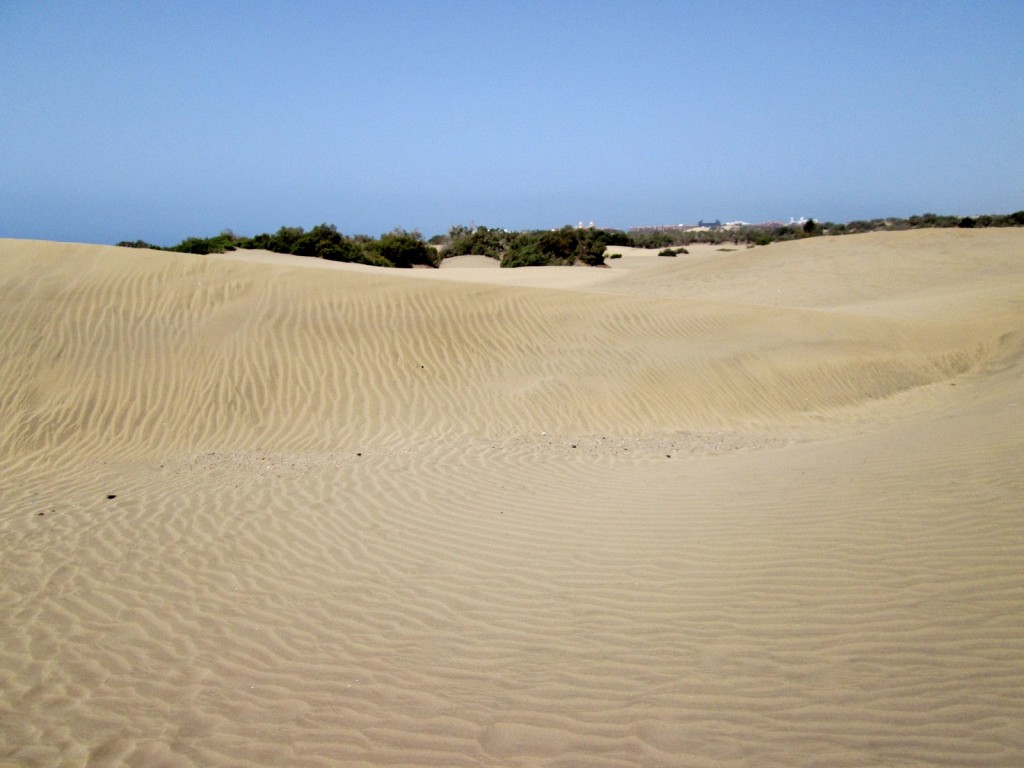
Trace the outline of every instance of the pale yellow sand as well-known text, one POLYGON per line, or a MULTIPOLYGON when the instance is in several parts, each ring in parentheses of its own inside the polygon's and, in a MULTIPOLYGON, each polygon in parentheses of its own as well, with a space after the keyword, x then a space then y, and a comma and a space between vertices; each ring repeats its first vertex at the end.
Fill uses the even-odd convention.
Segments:
POLYGON ((494 766, 1019 766, 1024 755, 1024 231, 980 230, 862 235, 724 252, 705 248, 671 260, 628 249, 606 269, 499 270, 470 256, 438 270, 386 271, 257 253, 208 257, 27 241, 0 242, 0 766, 494 766))

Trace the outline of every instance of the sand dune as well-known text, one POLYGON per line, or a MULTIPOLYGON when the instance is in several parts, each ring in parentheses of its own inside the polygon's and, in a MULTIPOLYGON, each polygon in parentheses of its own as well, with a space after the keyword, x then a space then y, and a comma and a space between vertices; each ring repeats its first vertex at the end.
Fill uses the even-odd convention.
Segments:
POLYGON ((388 271, 257 253, 204 257, 71 244, 0 240, 0 766, 270 765, 1013 766, 1024 763, 1024 359, 1024 233, 1012 230, 935 231, 824 238, 734 252, 701 247, 673 260, 629 248, 606 269, 495 269, 471 256, 436 270, 388 271))

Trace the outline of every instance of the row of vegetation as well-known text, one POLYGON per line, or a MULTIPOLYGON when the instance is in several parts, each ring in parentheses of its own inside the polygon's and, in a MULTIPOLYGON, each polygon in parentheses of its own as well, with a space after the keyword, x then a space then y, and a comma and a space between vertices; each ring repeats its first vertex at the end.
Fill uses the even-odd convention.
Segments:
POLYGON ((603 265, 608 246, 622 246, 662 249, 660 255, 668 256, 686 252, 685 246, 695 243, 765 245, 769 243, 817 236, 946 227, 1024 227, 1024 210, 1009 214, 972 217, 942 216, 930 213, 903 219, 895 218, 853 221, 843 224, 810 220, 798 225, 763 225, 701 231, 661 230, 629 233, 617 230, 564 227, 560 229, 515 232, 497 228, 454 226, 448 232, 425 241, 419 232, 396 229, 375 239, 365 235, 345 236, 332 224, 320 224, 307 231, 300 227, 282 227, 277 231, 244 238, 228 230, 209 238, 190 237, 168 249, 141 241, 121 241, 118 246, 164 250, 198 254, 221 253, 238 249, 261 249, 279 253, 389 267, 439 266, 444 257, 472 254, 493 257, 504 267, 563 265, 603 265))
POLYGON ((766 245, 771 243, 817 236, 853 234, 881 231, 898 231, 929 228, 958 228, 1019 227, 1024 226, 1024 210, 1009 214, 982 215, 975 217, 962 217, 927 213, 906 218, 892 218, 851 221, 847 223, 819 222, 812 219, 800 224, 752 225, 728 229, 706 230, 660 230, 629 234, 640 247, 659 248, 690 245, 694 243, 748 245, 766 245))
POLYGON ((604 250, 610 245, 631 245, 633 240, 624 232, 566 227, 549 231, 511 232, 499 229, 455 227, 446 235, 425 242, 419 232, 397 229, 375 239, 364 235, 348 236, 341 234, 333 224, 320 224, 307 232, 301 227, 282 227, 275 233, 244 237, 227 230, 214 237, 206 238, 190 237, 175 246, 164 248, 142 241, 121 241, 118 246, 163 250, 197 254, 221 253, 241 249, 260 249, 280 253, 389 267, 438 266, 444 257, 467 254, 485 255, 499 260, 503 267, 585 264, 592 266, 604 264, 604 250))
POLYGON ((190 237, 175 246, 164 248, 141 241, 117 243, 122 246, 172 251, 197 254, 223 253, 240 249, 258 249, 287 254, 312 257, 341 262, 350 262, 389 267, 437 266, 440 262, 439 250, 424 242, 420 233, 397 229, 376 239, 364 235, 346 236, 339 232, 335 225, 325 223, 314 227, 307 232, 301 227, 282 227, 273 234, 266 233, 248 237, 240 236, 227 229, 215 237, 206 238, 190 237))

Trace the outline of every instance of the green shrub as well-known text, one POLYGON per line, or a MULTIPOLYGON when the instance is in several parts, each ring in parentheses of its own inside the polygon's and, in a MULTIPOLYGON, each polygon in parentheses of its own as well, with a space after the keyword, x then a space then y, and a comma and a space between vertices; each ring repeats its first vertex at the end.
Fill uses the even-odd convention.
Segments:
POLYGON ((325 260, 343 262, 363 262, 365 257, 362 249, 346 237, 338 242, 322 242, 318 244, 316 251, 317 256, 325 260))
POLYGON ((163 250, 160 246, 154 245, 141 240, 134 241, 121 241, 115 244, 118 247, 122 247, 144 249, 163 250))
POLYGON ((420 233, 415 231, 408 232, 399 228, 381 236, 379 240, 368 243, 363 246, 364 253, 371 258, 382 259, 398 268, 410 268, 415 265, 422 265, 436 267, 439 261, 437 249, 425 243, 420 233))
POLYGON ((639 248, 661 248, 675 244, 676 238, 666 232, 644 232, 642 233, 631 233, 629 236, 629 245, 639 248))
POLYGON ((603 230, 579 229, 566 226, 557 230, 520 233, 513 239, 501 262, 501 267, 545 266, 572 265, 578 262, 592 266, 604 265, 604 253, 606 246, 603 230))
POLYGON ((491 229, 481 226, 473 230, 460 226, 450 228, 448 242, 444 252, 444 256, 470 255, 483 255, 500 260, 506 252, 514 238, 514 234, 501 229, 491 229))

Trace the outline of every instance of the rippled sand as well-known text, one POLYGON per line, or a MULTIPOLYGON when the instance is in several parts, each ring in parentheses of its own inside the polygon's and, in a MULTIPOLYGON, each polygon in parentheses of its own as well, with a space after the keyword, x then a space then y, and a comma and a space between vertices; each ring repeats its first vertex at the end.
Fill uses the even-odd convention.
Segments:
POLYGON ((937 230, 827 238, 729 252, 705 247, 671 260, 628 248, 606 268, 497 269, 472 256, 435 270, 387 271, 260 253, 208 257, 33 241, 0 240, 0 766, 854 766, 877 765, 1019 766, 1024 754, 1024 231, 937 230))

